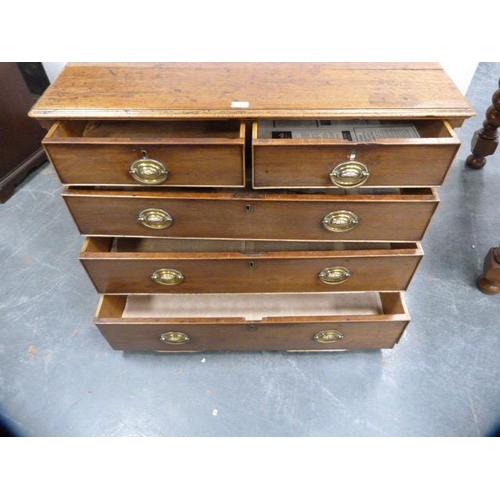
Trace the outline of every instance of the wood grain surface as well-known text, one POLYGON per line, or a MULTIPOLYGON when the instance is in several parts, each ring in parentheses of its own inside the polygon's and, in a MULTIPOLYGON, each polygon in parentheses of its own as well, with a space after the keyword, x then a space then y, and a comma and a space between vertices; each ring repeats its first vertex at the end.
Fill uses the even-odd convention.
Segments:
POLYGON ((431 117, 454 118, 460 121, 473 114, 471 107, 444 71, 435 63, 117 63, 83 64, 67 64, 57 79, 30 112, 30 116, 40 119, 59 119, 72 118, 85 119, 222 118, 289 117, 392 118, 431 117))
MULTIPOLYGON (((398 341, 410 319, 401 293, 397 293, 380 294, 383 308, 382 314, 310 317, 301 316, 266 318, 261 321, 246 321, 241 318, 220 318, 216 317, 199 319, 191 317, 168 318, 122 318, 127 299, 125 296, 103 295, 97 312, 96 323, 100 331, 114 349, 125 350, 153 350, 169 352, 177 352, 207 350, 305 350, 372 349, 391 348, 398 341), (172 331, 187 334, 190 338, 189 343, 178 345, 168 345, 160 340, 161 334, 172 331), (314 340, 314 334, 326 330, 337 330, 343 335, 342 339, 333 343, 323 344, 314 340)), ((240 299, 244 304, 245 298, 244 294, 240 299)))
POLYGON ((460 141, 449 124, 445 122, 433 127, 418 127, 422 135, 420 138, 401 139, 377 139, 372 142, 360 143, 331 139, 258 139, 258 124, 254 123, 252 136, 253 188, 315 188, 334 187, 329 175, 337 165, 347 161, 353 154, 356 161, 365 165, 369 171, 369 177, 363 187, 414 186, 438 186, 442 184, 460 145, 460 141))
POLYGON ((408 244, 395 248, 371 250, 289 251, 286 242, 281 243, 282 251, 251 253, 229 252, 119 252, 110 250, 110 238, 107 246, 98 238, 90 238, 80 256, 80 260, 87 271, 98 292, 127 294, 142 293, 234 293, 373 291, 393 291, 406 289, 423 255, 420 244, 408 244), (153 272, 165 268, 180 271, 184 278, 183 282, 173 286, 160 285, 150 278, 153 272), (343 267, 349 271, 350 277, 342 283, 326 284, 319 279, 319 274, 324 268, 343 267))
POLYGON ((138 191, 134 192, 74 189, 66 189, 62 194, 81 233, 86 235, 103 236, 132 236, 178 238, 273 240, 326 241, 386 241, 391 242, 420 241, 440 200, 433 189, 416 190, 409 194, 328 195, 324 194, 262 194, 258 196, 252 193, 235 194, 231 193, 167 192, 138 191), (323 228, 322 221, 330 212, 341 211, 352 211, 359 219, 359 224, 349 232, 333 232, 323 228), (173 224, 165 229, 151 229, 142 225, 138 220, 139 213, 150 208, 165 210, 173 219, 173 224))

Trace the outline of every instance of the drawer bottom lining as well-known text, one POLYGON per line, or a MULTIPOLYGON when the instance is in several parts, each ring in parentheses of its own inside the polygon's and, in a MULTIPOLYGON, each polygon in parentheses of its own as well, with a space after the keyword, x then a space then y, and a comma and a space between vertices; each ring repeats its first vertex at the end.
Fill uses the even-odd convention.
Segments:
POLYGON ((217 317, 226 318, 243 318, 249 321, 259 321, 265 318, 272 317, 351 315, 379 315, 384 313, 379 293, 310 294, 288 294, 284 295, 276 294, 200 294, 129 296, 122 314, 122 318, 180 318, 184 317, 211 318, 217 317))

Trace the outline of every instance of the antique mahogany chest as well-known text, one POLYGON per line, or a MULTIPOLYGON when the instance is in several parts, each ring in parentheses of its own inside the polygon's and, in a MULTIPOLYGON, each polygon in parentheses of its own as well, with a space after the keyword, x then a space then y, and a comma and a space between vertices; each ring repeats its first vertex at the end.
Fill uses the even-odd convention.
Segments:
POLYGON ((101 298, 94 322, 114 349, 177 352, 208 350, 278 350, 299 351, 390 348, 397 343, 410 319, 403 296, 423 255, 421 241, 439 202, 436 188, 442 183, 460 145, 454 129, 474 112, 438 64, 432 63, 148 63, 140 64, 69 64, 29 113, 49 129, 43 145, 64 186, 62 194, 80 232, 87 237, 79 257, 101 298))

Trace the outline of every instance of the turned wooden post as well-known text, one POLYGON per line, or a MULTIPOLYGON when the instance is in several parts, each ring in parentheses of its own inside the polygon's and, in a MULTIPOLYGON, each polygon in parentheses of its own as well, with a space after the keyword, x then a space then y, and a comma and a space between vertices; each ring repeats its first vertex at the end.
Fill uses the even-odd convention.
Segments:
MULTIPOLYGON (((486 156, 493 155, 498 145, 498 129, 500 126, 500 87, 493 95, 492 100, 492 104, 487 110, 483 127, 474 134, 471 145, 471 154, 466 161, 467 166, 474 169, 482 169, 486 163, 486 156)), ((477 286, 483 292, 489 294, 496 294, 500 293, 500 247, 491 248, 484 259, 483 272, 477 279, 477 286)))
POLYGON ((486 110, 486 118, 483 123, 483 127, 474 134, 471 144, 471 152, 466 161, 467 166, 474 169, 482 169, 486 163, 486 156, 492 155, 496 150, 498 143, 498 132, 497 130, 500 126, 500 88, 493 94, 492 101, 492 105, 486 110))
POLYGON ((500 247, 496 248, 491 248, 485 258, 484 263, 483 274, 478 277, 477 284, 481 291, 490 294, 496 294, 500 293, 500 247))

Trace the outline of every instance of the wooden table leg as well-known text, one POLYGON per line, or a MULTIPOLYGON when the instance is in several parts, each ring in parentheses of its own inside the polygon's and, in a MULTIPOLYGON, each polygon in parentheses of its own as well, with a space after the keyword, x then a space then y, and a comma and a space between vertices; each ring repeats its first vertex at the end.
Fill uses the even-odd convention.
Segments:
MULTIPOLYGON (((468 167, 476 169, 483 168, 486 164, 486 156, 492 155, 495 151, 498 145, 498 129, 500 126, 500 88, 493 95, 492 104, 486 111, 486 118, 483 123, 483 127, 475 133, 472 139, 471 150, 471 154, 467 159, 465 163, 468 167)), ((477 286, 483 293, 494 294, 500 293, 500 247, 496 248, 491 248, 484 260, 483 273, 477 280, 477 286)), ((500 80, 497 84, 500 86, 500 80)))
POLYGON ((483 127, 474 134, 471 145, 471 154, 466 161, 467 166, 474 169, 482 169, 486 163, 486 156, 493 155, 498 145, 498 129, 500 126, 500 87, 493 95, 492 100, 492 104, 487 110, 485 120, 483 123, 483 127))
POLYGON ((477 284, 481 291, 488 294, 496 294, 500 293, 500 247, 496 248, 491 248, 485 258, 484 263, 483 274, 478 277, 477 284))
MULTIPOLYGON (((474 134, 471 145, 471 154, 466 161, 467 166, 474 169, 482 169, 486 163, 486 156, 493 155, 498 145, 498 129, 500 126, 500 87, 493 95, 492 100, 492 104, 487 110, 483 127, 474 134)), ((490 249, 486 256, 484 261, 483 272, 477 280, 477 286, 483 292, 489 294, 496 294, 500 293, 500 247, 490 249)))

